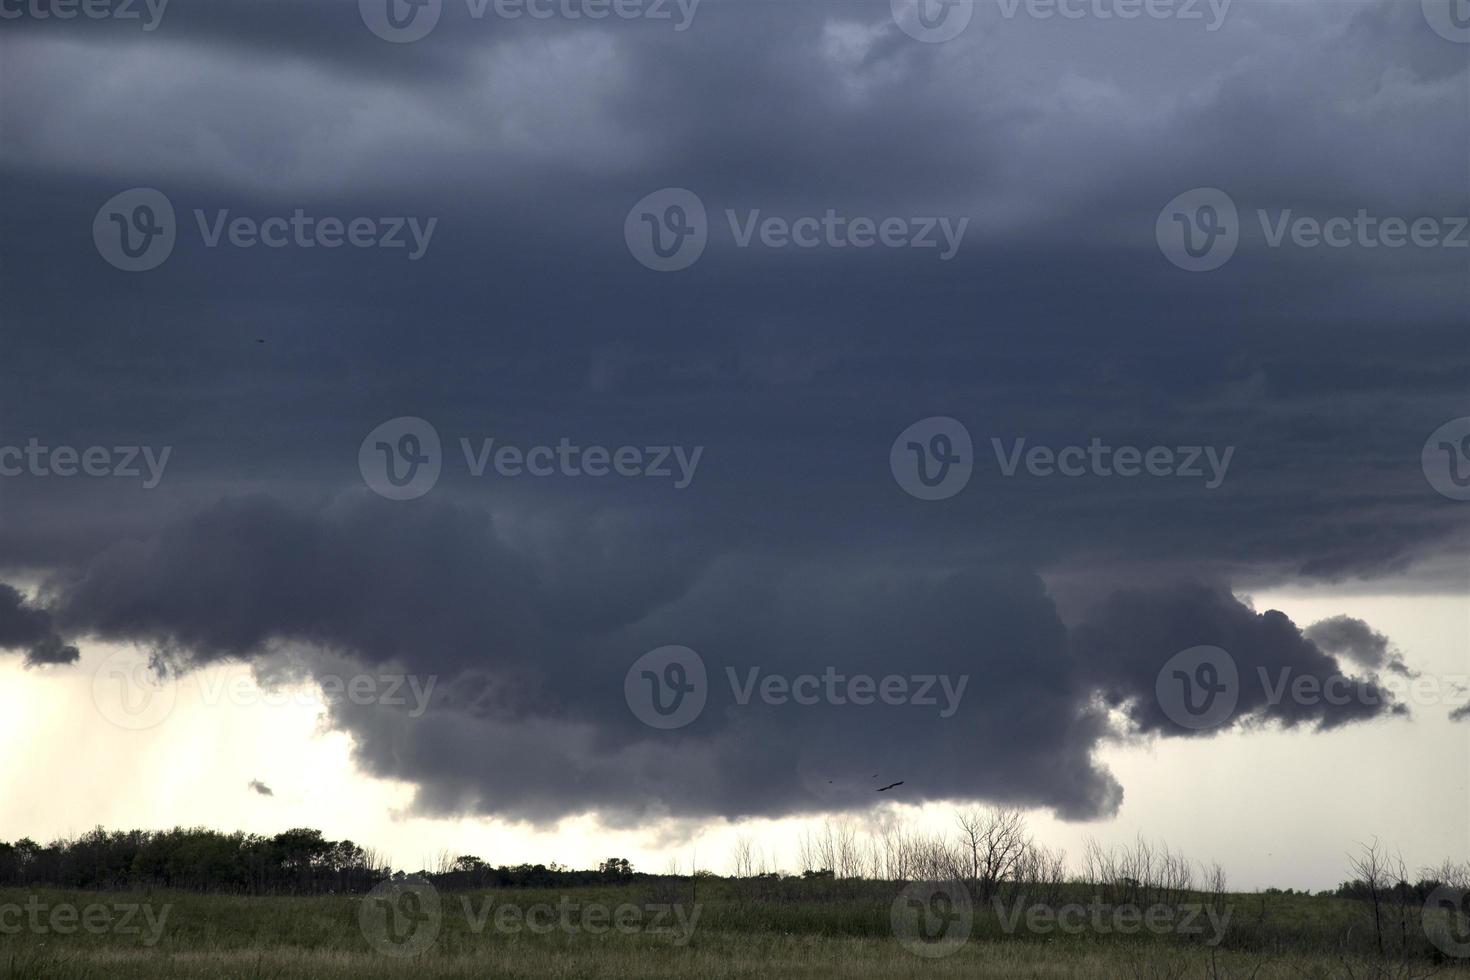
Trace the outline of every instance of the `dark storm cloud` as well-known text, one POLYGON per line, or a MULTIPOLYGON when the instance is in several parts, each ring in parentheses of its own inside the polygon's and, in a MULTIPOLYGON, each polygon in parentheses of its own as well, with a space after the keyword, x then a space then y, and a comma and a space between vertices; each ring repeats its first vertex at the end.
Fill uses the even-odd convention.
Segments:
POLYGON ((1389 638, 1372 628, 1362 620, 1340 614, 1313 624, 1304 631, 1304 636, 1330 655, 1344 657, 1360 666, 1373 670, 1384 669, 1407 675, 1413 675, 1396 651, 1391 651, 1389 638))
POLYGON ((50 613, 46 610, 27 603, 24 596, 12 586, 0 582, 0 650, 24 650, 26 665, 69 664, 79 660, 79 650, 74 646, 66 644, 54 630, 50 613))
MULTIPOLYGON (((1224 591, 1197 587, 1118 596, 1069 635, 1041 581, 1023 569, 978 564, 960 568, 762 555, 739 549, 678 558, 680 547, 649 525, 638 549, 619 547, 634 531, 582 523, 571 545, 551 513, 521 516, 520 540, 511 545, 488 514, 474 507, 419 501, 409 508, 357 493, 313 514, 262 497, 223 502, 151 539, 113 547, 69 579, 50 582, 60 620, 71 629, 193 656, 192 666, 221 657, 268 660, 282 650, 318 650, 317 672, 341 671, 338 659, 440 680, 432 709, 420 717, 374 704, 334 700, 332 721, 352 733, 360 764, 373 774, 415 782, 423 812, 478 812, 541 822, 593 808, 610 820, 663 815, 773 815, 868 805, 868 769, 903 773, 909 799, 988 798, 1049 807, 1072 819, 1111 814, 1123 790, 1092 754, 1114 728, 1093 704, 1099 690, 1144 733, 1171 735, 1152 693, 1159 670, 1177 650, 1206 642, 1226 646, 1247 673, 1257 666, 1325 679, 1338 667, 1280 613, 1255 614, 1224 591), (829 666, 845 675, 945 677, 958 694, 949 713, 906 706, 739 704, 730 676, 823 674, 829 666), (654 732, 637 721, 624 698, 623 677, 639 654, 671 642, 695 648, 710 669, 710 704, 694 725, 678 732, 654 732), (604 596, 605 614, 567 615, 568 593, 604 596)), ((1267 705, 1259 692, 1242 698, 1240 717, 1329 728, 1395 710, 1390 699, 1345 705, 1267 705)))
POLYGON ((1222 589, 1190 584, 1151 592, 1127 591, 1115 593, 1075 631, 1074 654, 1085 677, 1098 686, 1110 704, 1123 709, 1140 732, 1183 735, 1199 734, 1172 719, 1155 693, 1161 668, 1172 655, 1195 646, 1216 646, 1230 655, 1238 672, 1238 699, 1232 720, 1278 724, 1286 728, 1309 724, 1324 730, 1386 714, 1401 715, 1409 713, 1388 691, 1371 680, 1349 685, 1340 665, 1279 610, 1257 613, 1222 589), (1326 698, 1319 693, 1334 679, 1351 695, 1326 698), (1310 697, 1293 696, 1291 689, 1305 680, 1312 683, 1310 697))
MULTIPOLYGON (((168 476, 151 491, 112 480, 0 478, 0 574, 40 581, 61 635, 139 642, 192 665, 305 650, 340 672, 353 664, 441 676, 427 714, 334 703, 367 771, 417 783, 421 809, 548 819, 568 813, 770 814, 868 805, 867 770, 893 772, 913 798, 989 796, 1083 816, 1113 812, 1123 789, 1093 758, 1118 709, 1136 734, 1174 736, 1152 697, 1156 672, 1178 650, 1207 643, 1229 650, 1253 685, 1260 669, 1322 679, 1386 652, 1368 625, 1304 635, 1281 614, 1246 609, 1227 589, 1306 579, 1464 592, 1465 509, 1427 486, 1418 453, 1431 430, 1466 411, 1465 256, 1448 250, 1271 251, 1253 222, 1256 207, 1316 214, 1463 215, 1468 47, 1435 36, 1412 3, 1237 4, 1219 32, 1180 24, 1007 21, 987 2, 960 40, 927 46, 900 34, 883 4, 704 2, 687 32, 649 23, 470 20, 453 0, 435 34, 414 45, 379 42, 348 3, 173 3, 159 31, 25 22, 1 37, 0 168, 10 192, 0 204, 0 444, 173 446, 168 476), (712 667, 970 674, 964 705, 952 719, 712 705, 672 738, 640 727, 621 698, 623 672, 639 653, 670 642, 695 647, 712 667), (698 479, 684 492, 639 481, 470 479, 459 459, 459 438, 706 446, 698 479), (971 229, 952 263, 913 253, 737 250, 723 227, 725 207, 774 214, 967 215, 971 229), (440 219, 432 248, 415 263, 388 251, 205 248, 193 209, 237 215, 413 215, 440 219), (1002 476, 990 440, 1083 445, 1096 436, 1114 445, 1235 447, 1230 474, 1212 491, 1188 480, 1002 476), (401 414, 430 418, 445 441, 445 474, 430 498, 393 505, 363 492, 355 455, 367 431, 401 414), (1180 190, 1215 185, 1236 198, 1246 228, 1236 258, 1206 276, 1173 269, 1152 240, 1158 210, 1180 190), (630 258, 621 231, 631 204, 663 185, 700 193, 717 230, 701 262, 679 274, 652 274, 630 258), (955 415, 975 436, 977 469, 965 493, 935 505, 905 497, 886 470, 890 442, 912 420, 955 415), (180 241, 164 266, 128 275, 101 261, 89 233, 101 202, 135 184, 161 188, 179 212, 180 241)), ((1400 710, 1397 706, 1271 704, 1257 685, 1242 691, 1245 721, 1326 730, 1400 710)), ((18 596, 11 604, 35 657, 74 655, 18 596)))

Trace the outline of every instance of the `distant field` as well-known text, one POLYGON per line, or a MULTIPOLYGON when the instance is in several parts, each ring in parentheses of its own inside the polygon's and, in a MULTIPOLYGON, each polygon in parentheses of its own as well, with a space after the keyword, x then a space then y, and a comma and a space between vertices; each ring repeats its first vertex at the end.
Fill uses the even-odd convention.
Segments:
POLYGON ((1125 934, 1095 928, 1031 929, 1019 918, 1008 933, 1002 919, 1012 912, 979 905, 948 947, 906 934, 893 917, 898 885, 836 882, 819 888, 759 889, 732 882, 702 883, 692 894, 687 880, 595 888, 436 892, 426 903, 421 895, 242 897, 163 891, 115 893, 50 890, 0 890, 0 965, 0 976, 34 978, 290 978, 409 977, 450 978, 826 978, 978 977, 1013 978, 1242 978, 1439 977, 1470 980, 1470 963, 1440 954, 1425 938, 1417 910, 1409 920, 1393 922, 1392 956, 1376 958, 1364 906, 1347 900, 1298 896, 1227 895, 1229 922, 1216 948, 1206 944, 1213 934, 1141 929, 1125 934))

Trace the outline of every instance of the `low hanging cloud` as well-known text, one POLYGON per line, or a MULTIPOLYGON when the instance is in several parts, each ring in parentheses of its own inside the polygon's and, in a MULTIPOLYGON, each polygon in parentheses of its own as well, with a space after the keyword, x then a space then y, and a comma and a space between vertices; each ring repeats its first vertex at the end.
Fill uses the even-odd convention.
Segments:
MULTIPOLYGON (((352 734, 358 763, 367 773, 417 784, 416 809, 433 814, 481 813, 542 823, 594 810, 610 823, 658 817, 770 816, 871 806, 871 772, 893 773, 909 801, 985 798, 1048 808, 1080 820, 1116 813, 1125 790, 1094 755, 1108 737, 1198 735, 1169 725, 1153 699, 1158 670, 1178 650, 1206 642, 1230 649, 1247 677, 1256 667, 1324 679, 1339 674, 1337 662, 1279 612, 1256 613, 1221 588, 1198 585, 1116 594, 1070 630, 1034 571, 1001 562, 945 569, 700 548, 647 528, 642 549, 622 555, 597 539, 625 532, 589 526, 576 541, 521 531, 513 545, 482 507, 425 501, 408 508, 355 493, 317 511, 261 496, 223 501, 143 542, 122 543, 51 586, 57 618, 70 630, 175 652, 186 668, 223 659, 254 661, 266 673, 286 649, 320 675, 360 672, 438 678, 426 711, 338 697, 329 703, 331 724, 352 734), (643 652, 671 643, 695 649, 708 669, 708 704, 692 725, 674 732, 653 731, 637 720, 624 696, 624 675, 643 652), (828 672, 930 683, 935 705, 772 704, 747 694, 762 677, 821 676, 828 672), (594 619, 561 615, 570 590, 617 597, 594 619), (1119 732, 1103 707, 1124 710, 1132 725, 1119 732)), ((1239 718, 1326 730, 1401 710, 1392 703, 1270 703, 1258 685, 1245 684, 1239 718)))
POLYGON ((1347 658, 1351 662, 1370 670, 1388 670, 1406 676, 1417 676, 1404 662, 1398 651, 1392 649, 1388 637, 1372 628, 1363 620, 1344 615, 1339 615, 1312 624, 1303 634, 1326 653, 1347 658))
POLYGON ((1172 655, 1196 646, 1214 646, 1228 654, 1239 676, 1234 719, 1243 722, 1327 730, 1385 715, 1405 715, 1409 710, 1372 679, 1349 684, 1338 661, 1280 611, 1257 612, 1223 589, 1194 582, 1152 591, 1132 590, 1117 592, 1103 603, 1075 630, 1073 649, 1083 675, 1096 685, 1111 707, 1122 710, 1135 730, 1144 734, 1194 736, 1211 734, 1215 729, 1182 728, 1155 696, 1160 668, 1172 655), (1354 696, 1343 698, 1293 696, 1289 691, 1305 678, 1318 691, 1335 681, 1354 691, 1354 696))
POLYGON ((54 630, 50 613, 44 609, 28 604, 17 588, 0 582, 0 650, 23 650, 26 666, 75 664, 80 655, 77 647, 64 642, 54 630))

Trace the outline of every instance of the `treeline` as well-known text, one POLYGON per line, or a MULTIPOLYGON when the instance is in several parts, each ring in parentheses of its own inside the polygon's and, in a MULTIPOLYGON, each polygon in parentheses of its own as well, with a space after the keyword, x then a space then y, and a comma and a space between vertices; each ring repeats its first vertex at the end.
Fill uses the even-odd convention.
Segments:
MULTIPOLYGON (((10 844, 0 840, 0 887, 37 886, 108 890, 153 887, 250 894, 364 893, 386 878, 405 875, 389 867, 378 853, 348 840, 330 841, 318 830, 300 827, 269 837, 240 832, 224 833, 204 828, 178 828, 162 831, 107 831, 99 827, 75 839, 60 839, 44 846, 27 837, 10 844)), ((610 857, 594 871, 573 871, 554 865, 492 866, 472 854, 453 859, 442 854, 431 868, 414 873, 447 888, 522 887, 565 887, 622 881, 636 877, 627 860, 610 857)))
MULTIPOLYGON (((1070 863, 1064 850, 1038 842, 1030 830, 1023 810, 1013 807, 956 809, 951 833, 914 831, 892 822, 869 828, 850 817, 824 820, 820 826, 803 832, 797 840, 797 856, 802 878, 892 881, 960 881, 981 904, 999 898, 1008 903, 1022 898, 1044 905, 1053 905, 1083 889, 1108 905, 1170 905, 1184 900, 1224 896, 1228 884, 1221 865, 1196 863, 1167 845, 1138 837, 1130 846, 1106 847, 1088 838, 1079 864, 1070 863)), ((750 837, 739 837, 730 860, 737 878, 764 878, 775 874, 772 861, 750 837)))
MULTIPOLYGON (((1089 839, 1078 866, 1070 866, 1065 854, 1034 841, 1019 810, 997 808, 957 812, 954 835, 910 834, 889 825, 874 834, 861 834, 851 820, 830 821, 798 838, 799 876, 777 870, 750 838, 739 838, 732 856, 732 878, 769 883, 946 880, 964 881, 977 900, 1026 898, 1048 906, 1080 888, 1110 904, 1173 904, 1192 897, 1220 901, 1228 889, 1220 865, 1196 865, 1168 846, 1139 839, 1130 846, 1108 849, 1089 839)), ((348 840, 330 841, 318 830, 301 827, 270 836, 192 828, 108 832, 100 827, 82 836, 41 845, 29 838, 0 843, 0 887, 36 885, 86 889, 154 887, 256 894, 360 893, 405 871, 392 869, 379 853, 348 840)), ((452 858, 446 851, 414 874, 447 889, 587 886, 659 878, 682 878, 676 865, 663 876, 636 873, 626 858, 607 858, 594 870, 572 870, 556 864, 493 865, 472 854, 452 858)), ((1319 895, 1364 902, 1376 909, 1419 906, 1441 885, 1470 891, 1470 863, 1448 862, 1414 876, 1375 841, 1352 858, 1353 879, 1319 895)), ((705 869, 698 877, 717 877, 705 869)), ((1268 888, 1266 894, 1291 894, 1268 888)))
POLYGON ((162 831, 106 831, 100 827, 73 840, 60 839, 44 846, 27 837, 13 843, 0 842, 0 885, 48 885, 71 888, 112 889, 146 886, 248 893, 311 893, 366 890, 385 876, 374 853, 348 841, 328 841, 317 829, 295 829, 270 837, 237 832, 228 834, 202 828, 178 828, 162 831))
POLYGON ((1383 904, 1421 905, 1437 889, 1446 888, 1462 892, 1470 891, 1470 862, 1445 861, 1436 867, 1423 869, 1416 875, 1410 874, 1404 861, 1379 841, 1360 844, 1358 852, 1350 856, 1350 866, 1356 877, 1339 885, 1335 891, 1320 893, 1340 898, 1383 904))

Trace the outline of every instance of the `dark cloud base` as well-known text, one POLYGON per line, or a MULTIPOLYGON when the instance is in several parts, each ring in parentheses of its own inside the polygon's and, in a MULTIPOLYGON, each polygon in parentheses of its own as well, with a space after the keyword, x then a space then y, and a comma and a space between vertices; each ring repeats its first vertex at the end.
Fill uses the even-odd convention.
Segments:
POLYGON ((985 798, 1049 807, 1066 818, 1091 818, 1116 813, 1124 790, 1094 758, 1106 738, 1194 736, 1163 715, 1153 692, 1159 668, 1180 649, 1207 643, 1229 649, 1245 678, 1237 720, 1326 729, 1404 711, 1391 699, 1335 706, 1269 702, 1253 675, 1258 668, 1328 679, 1341 667, 1280 612, 1256 613, 1221 588, 1197 584, 1115 594, 1069 630, 1036 574, 1008 564, 939 570, 929 565, 793 559, 740 551, 702 553, 656 532, 587 525, 572 543, 554 536, 509 543, 489 513, 474 505, 419 501, 408 507, 355 492, 315 512, 261 496, 225 500, 144 540, 125 541, 47 584, 55 620, 72 633, 169 652, 185 670, 224 660, 269 663, 286 649, 300 652, 322 672, 349 664, 439 679, 431 708, 420 717, 383 705, 334 702, 331 722, 354 736, 359 764, 369 773, 416 783, 420 810, 437 813, 477 812, 542 823, 593 809, 611 819, 775 815, 871 806, 871 771, 903 777, 909 800, 985 798), (967 676, 969 685, 951 718, 914 706, 737 704, 725 673, 821 674, 829 666, 845 674, 967 676), (694 724, 674 732, 651 731, 636 720, 623 697, 623 675, 641 653, 672 642, 696 649, 710 668, 710 703, 694 724), (1125 713, 1122 728, 1102 711, 1103 704, 1125 713), (626 535, 642 545, 619 548, 626 535))

